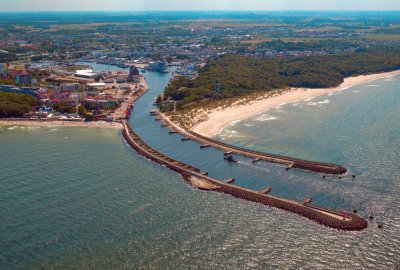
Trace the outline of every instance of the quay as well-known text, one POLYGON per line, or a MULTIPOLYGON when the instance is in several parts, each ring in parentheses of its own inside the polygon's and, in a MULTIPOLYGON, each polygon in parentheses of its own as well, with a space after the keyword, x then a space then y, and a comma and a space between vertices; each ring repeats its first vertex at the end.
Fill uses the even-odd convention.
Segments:
POLYGON ((112 115, 114 120, 119 121, 126 118, 130 116, 131 111, 133 107, 133 103, 145 93, 149 90, 149 88, 145 79, 143 75, 140 75, 140 81, 139 85, 141 85, 137 91, 127 96, 121 96, 125 98, 125 101, 121 103, 120 108, 115 111, 112 115))
POLYGON ((302 169, 304 170, 333 175, 340 175, 346 173, 347 169, 339 165, 334 164, 311 161, 295 158, 265 153, 261 152, 238 147, 209 138, 201 135, 192 131, 187 131, 179 127, 167 118, 165 115, 158 111, 152 111, 152 115, 156 116, 161 119, 172 128, 186 138, 189 138, 203 145, 211 146, 218 149, 231 153, 240 155, 252 158, 254 163, 261 160, 273 163, 281 164, 285 165, 287 170, 293 168, 302 169))
POLYGON ((266 188, 261 192, 245 188, 212 178, 200 172, 199 169, 181 162, 172 159, 158 152, 146 144, 142 140, 130 127, 126 121, 122 121, 123 129, 123 136, 129 145, 142 155, 181 174, 186 182, 202 190, 211 190, 231 195, 235 197, 288 211, 302 216, 331 228, 349 231, 356 231, 365 229, 367 226, 367 221, 353 213, 325 208, 313 205, 310 203, 302 203, 290 200, 280 198, 265 194, 271 190, 266 188))

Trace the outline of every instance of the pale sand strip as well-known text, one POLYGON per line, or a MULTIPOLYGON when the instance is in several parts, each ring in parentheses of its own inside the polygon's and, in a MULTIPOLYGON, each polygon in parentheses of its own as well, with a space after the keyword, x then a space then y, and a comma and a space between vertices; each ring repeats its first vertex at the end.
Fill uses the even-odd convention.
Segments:
POLYGON ((90 122, 86 122, 80 121, 82 122, 56 121, 46 121, 24 120, 1 120, 0 118, 0 126, 41 126, 45 127, 68 126, 78 127, 99 128, 106 128, 121 129, 124 127, 119 123, 115 122, 95 121, 90 122))
POLYGON ((353 77, 345 78, 343 83, 337 87, 331 88, 315 89, 295 88, 285 92, 280 95, 275 95, 271 97, 259 100, 256 100, 244 105, 232 106, 225 108, 218 108, 214 109, 207 114, 207 120, 201 122, 194 126, 191 130, 204 136, 211 137, 219 133, 223 127, 224 127, 235 121, 242 120, 255 116, 259 113, 278 106, 282 104, 294 103, 337 91, 344 90, 356 85, 365 83, 382 78, 400 75, 400 70, 397 71, 353 77))

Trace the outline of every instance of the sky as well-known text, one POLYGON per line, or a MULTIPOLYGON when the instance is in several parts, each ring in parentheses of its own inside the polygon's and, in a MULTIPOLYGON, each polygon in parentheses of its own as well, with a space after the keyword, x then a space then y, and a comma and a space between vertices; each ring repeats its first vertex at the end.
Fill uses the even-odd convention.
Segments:
POLYGON ((4 12, 21 11, 132 11, 155 10, 259 10, 263 11, 274 10, 400 10, 400 0, 0 0, 0 11, 4 12))

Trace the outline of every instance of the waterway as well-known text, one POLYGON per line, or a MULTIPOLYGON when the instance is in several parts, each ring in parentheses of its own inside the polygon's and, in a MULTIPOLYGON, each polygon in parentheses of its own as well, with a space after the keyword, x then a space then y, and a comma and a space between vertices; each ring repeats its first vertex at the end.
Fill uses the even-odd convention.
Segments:
MULTIPOLYGON (((286 172, 282 166, 260 162, 255 164, 243 157, 236 165, 222 160, 222 152, 211 148, 201 149, 197 143, 190 141, 181 142, 180 135, 172 135, 149 115, 153 100, 170 80, 170 74, 147 72, 145 76, 151 89, 136 103, 130 125, 151 146, 167 155, 209 172, 210 176, 221 179, 236 177, 236 184, 259 190, 267 186, 272 187, 272 194, 297 201, 313 196, 315 204, 349 210, 357 208, 362 216, 374 215, 375 219, 367 230, 360 232, 343 232, 327 229, 311 221, 293 214, 236 199, 226 195, 195 190, 183 182, 180 176, 136 154, 121 137, 119 131, 113 130, 66 127, 0 127, 0 134, 0 221, 0 269, 67 268, 102 269, 107 268, 138 269, 298 269, 396 269, 400 262, 400 219, 398 214, 400 183, 400 171, 397 166, 400 138, 399 106, 400 102, 399 78, 385 79, 357 87, 335 94, 292 105, 286 105, 224 129, 217 138, 242 146, 258 150, 341 164, 357 175, 356 180, 347 175, 342 179, 328 177, 324 179, 318 174, 293 170, 286 172), (376 229, 378 223, 384 225, 383 229, 376 229)), ((108 70, 103 65, 94 70, 108 70)))

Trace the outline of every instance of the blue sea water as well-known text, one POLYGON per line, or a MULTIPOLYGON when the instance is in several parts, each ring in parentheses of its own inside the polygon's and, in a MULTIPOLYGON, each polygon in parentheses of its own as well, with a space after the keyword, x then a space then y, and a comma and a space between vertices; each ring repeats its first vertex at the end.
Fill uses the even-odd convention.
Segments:
POLYGON ((149 115, 153 100, 170 80, 170 74, 147 72, 145 76, 151 89, 136 104, 130 123, 135 131, 150 145, 169 156, 196 166, 220 179, 236 177, 236 184, 258 190, 270 185, 273 195, 296 200, 312 197, 316 204, 349 210, 356 208, 362 216, 374 215, 375 219, 364 232, 343 232, 329 229, 293 214, 233 198, 228 195, 199 191, 185 184, 179 175, 140 156, 127 145, 117 130, 64 127, 0 127, 0 269, 269 269, 397 269, 400 265, 400 224, 399 211, 400 171, 398 167, 400 135, 400 100, 399 77, 388 78, 295 104, 287 104, 226 128, 216 137, 227 142, 258 150, 341 164, 357 175, 353 181, 349 175, 341 179, 330 177, 324 179, 318 174, 293 170, 286 172, 282 166, 260 162, 256 164, 240 156, 238 165, 223 161, 222 152, 211 148, 201 149, 197 143, 190 141, 182 142, 179 135, 172 135, 149 115), (383 224, 383 229, 378 229, 376 224, 383 224))

